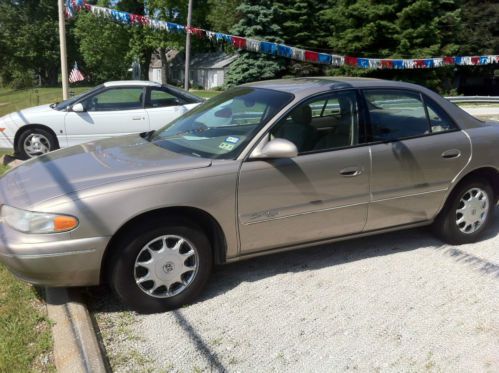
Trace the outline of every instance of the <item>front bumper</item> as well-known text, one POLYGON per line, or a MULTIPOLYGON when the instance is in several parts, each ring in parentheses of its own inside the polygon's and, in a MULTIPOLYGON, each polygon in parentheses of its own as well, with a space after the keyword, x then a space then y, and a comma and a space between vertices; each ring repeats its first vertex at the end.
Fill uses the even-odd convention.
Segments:
POLYGON ((0 148, 9 149, 14 149, 14 141, 16 129, 18 127, 13 121, 10 114, 0 118, 0 148))
POLYGON ((88 286, 100 284, 100 274, 102 258, 110 237, 96 237, 80 239, 72 239, 67 235, 66 239, 32 243, 22 242, 22 236, 28 236, 22 233, 12 231, 0 222, 0 260, 14 275, 23 280, 33 284, 51 286, 88 286), (9 230, 8 235, 5 230, 9 230))

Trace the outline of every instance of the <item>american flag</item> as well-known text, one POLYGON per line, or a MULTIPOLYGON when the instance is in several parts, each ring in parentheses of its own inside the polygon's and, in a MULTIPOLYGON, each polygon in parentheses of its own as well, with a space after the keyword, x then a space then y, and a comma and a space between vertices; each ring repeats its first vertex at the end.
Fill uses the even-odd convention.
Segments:
POLYGON ((69 75, 69 82, 72 83, 83 81, 85 78, 81 72, 80 72, 76 63, 75 64, 72 70, 69 75))

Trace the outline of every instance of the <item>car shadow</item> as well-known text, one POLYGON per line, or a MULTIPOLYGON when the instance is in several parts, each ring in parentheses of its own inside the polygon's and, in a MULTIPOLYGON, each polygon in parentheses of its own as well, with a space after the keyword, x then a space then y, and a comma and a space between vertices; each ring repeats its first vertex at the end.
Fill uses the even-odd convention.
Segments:
MULTIPOLYGON (((499 263, 493 263, 476 255, 470 253, 458 246, 447 245, 433 236, 428 228, 418 228, 360 238, 269 255, 229 264, 215 268, 206 288, 195 303, 199 303, 224 294, 242 283, 254 282, 281 274, 320 270, 320 269, 366 259, 410 251, 426 247, 432 247, 456 262, 467 266, 483 274, 499 280, 499 263)), ((105 286, 86 288, 85 295, 91 310, 97 312, 121 312, 130 310, 119 302, 112 292, 105 286)), ((487 240, 499 236, 499 208, 496 208, 494 224, 485 231, 482 240, 487 240)))

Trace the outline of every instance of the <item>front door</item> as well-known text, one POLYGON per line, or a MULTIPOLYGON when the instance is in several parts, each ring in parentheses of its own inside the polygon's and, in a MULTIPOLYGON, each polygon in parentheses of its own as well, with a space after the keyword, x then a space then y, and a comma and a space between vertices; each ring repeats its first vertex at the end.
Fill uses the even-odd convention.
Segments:
POLYGON ((471 147, 468 137, 458 129, 449 116, 435 103, 418 92, 395 90, 365 90, 373 138, 376 143, 371 146, 372 158, 372 168, 371 187, 372 201, 370 205, 366 230, 374 230, 392 226, 428 221, 433 217, 442 204, 452 180, 460 173, 470 159, 471 147))
POLYGON ((363 141, 363 136, 359 136, 360 121, 356 91, 346 91, 320 97, 300 105, 270 130, 269 138, 284 138, 295 143, 300 155, 291 159, 248 160, 242 164, 239 177, 238 198, 238 217, 242 254, 362 232, 366 221, 369 196, 370 155, 368 146, 359 146, 363 141))
POLYGON ((81 113, 73 112, 67 112, 65 119, 65 126, 69 146, 106 137, 150 131, 148 113, 143 107, 144 87, 116 87, 114 88, 109 88, 96 94, 86 98, 81 102, 86 111, 81 113))

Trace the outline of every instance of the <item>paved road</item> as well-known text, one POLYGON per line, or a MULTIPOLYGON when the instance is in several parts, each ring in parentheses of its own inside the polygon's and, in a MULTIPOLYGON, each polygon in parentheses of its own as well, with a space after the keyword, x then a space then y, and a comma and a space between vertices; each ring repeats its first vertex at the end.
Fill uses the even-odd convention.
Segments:
POLYGON ((399 232, 260 258, 223 267, 216 271, 203 297, 195 304, 177 311, 155 315, 141 316, 122 309, 103 289, 90 292, 91 303, 115 372, 150 371, 197 372, 202 371, 255 372, 369 371, 408 372, 499 372, 499 207, 496 212, 496 222, 481 243, 456 247, 444 245, 423 229, 399 232))

